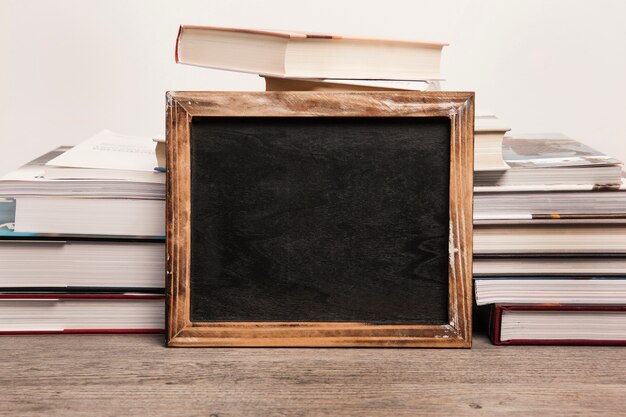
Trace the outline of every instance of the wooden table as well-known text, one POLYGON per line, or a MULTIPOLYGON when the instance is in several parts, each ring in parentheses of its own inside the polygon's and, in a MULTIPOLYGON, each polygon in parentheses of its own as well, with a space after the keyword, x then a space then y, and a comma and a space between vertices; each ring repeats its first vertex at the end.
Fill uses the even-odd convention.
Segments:
POLYGON ((626 415, 626 349, 618 347, 494 347, 482 336, 475 336, 473 350, 401 349, 245 349, 200 348, 188 349, 164 348, 162 336, 61 336, 0 337, 0 415, 14 416, 116 416, 129 415, 152 416, 268 416, 349 415, 353 416, 482 415, 532 416, 547 415, 626 415))

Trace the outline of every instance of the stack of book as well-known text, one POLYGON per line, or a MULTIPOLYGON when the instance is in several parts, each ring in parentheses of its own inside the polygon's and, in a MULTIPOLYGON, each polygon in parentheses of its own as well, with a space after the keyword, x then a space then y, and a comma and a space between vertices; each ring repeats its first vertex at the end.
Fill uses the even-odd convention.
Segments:
MULTIPOLYGON (((326 34, 315 34, 201 26, 181 26, 176 43, 175 57, 177 63, 227 70, 257 74, 265 79, 266 91, 438 91, 443 79, 440 72, 441 52, 447 44, 399 40, 357 38, 326 34)), ((502 139, 509 128, 494 115, 478 113, 475 122, 475 171, 499 172, 509 168, 502 158, 502 139)))
POLYGON ((153 172, 156 164, 152 139, 123 136, 104 131, 73 148, 61 147, 0 178, 0 333, 131 333, 162 332, 164 328, 164 221, 165 174, 153 172))
POLYGON ((555 343, 626 344, 626 258, 626 197, 621 162, 562 135, 544 135, 540 137, 527 135, 519 138, 505 138, 503 150, 505 160, 511 168, 501 173, 479 172, 475 173, 474 220, 474 270, 476 301, 484 317, 488 317, 490 334, 495 344, 550 344, 555 343))

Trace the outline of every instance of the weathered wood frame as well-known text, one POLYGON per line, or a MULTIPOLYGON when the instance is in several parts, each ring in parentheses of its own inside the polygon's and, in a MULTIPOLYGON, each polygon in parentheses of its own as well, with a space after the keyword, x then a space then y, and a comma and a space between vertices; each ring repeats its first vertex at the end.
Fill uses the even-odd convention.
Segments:
POLYGON ((391 347, 471 347, 472 198, 473 168, 474 94, 465 92, 168 92, 167 97, 166 133, 167 137, 167 261, 167 346, 212 346, 391 347), (448 323, 443 325, 385 325, 344 322, 192 322, 190 318, 190 259, 191 231, 190 124, 194 117, 229 117, 445 117, 450 119, 451 133, 450 141, 449 268, 448 323))

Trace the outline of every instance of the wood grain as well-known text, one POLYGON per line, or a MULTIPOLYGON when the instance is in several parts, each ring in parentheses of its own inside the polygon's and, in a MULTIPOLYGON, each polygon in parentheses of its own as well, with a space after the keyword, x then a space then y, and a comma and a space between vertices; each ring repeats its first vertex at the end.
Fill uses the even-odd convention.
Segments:
POLYGON ((617 347, 498 347, 490 345, 484 336, 475 336, 473 350, 339 349, 261 349, 249 348, 167 349, 163 347, 163 336, 64 336, 0 337, 0 357, 4 358, 0 372, 0 416, 52 416, 220 416, 410 416, 421 415, 444 416, 623 416, 626 405, 626 349, 617 347))
POLYGON ((191 126, 192 208, 191 281, 191 318, 193 322, 359 322, 371 324, 443 324, 448 322, 448 278, 450 120, 446 118, 213 118, 195 118, 191 126), (436 176, 423 173, 439 172, 436 176))
POLYGON ((432 92, 348 92, 342 93, 292 92, 237 93, 229 92, 177 92, 167 94, 167 125, 168 159, 167 202, 168 344, 172 346, 342 346, 471 347, 471 297, 472 207, 473 124, 473 93, 432 92), (196 117, 444 117, 450 119, 450 169, 448 299, 448 324, 395 325, 354 322, 341 323, 341 329, 332 322, 274 322, 234 323, 193 322, 190 317, 190 227, 191 219, 190 188, 190 125, 196 117))

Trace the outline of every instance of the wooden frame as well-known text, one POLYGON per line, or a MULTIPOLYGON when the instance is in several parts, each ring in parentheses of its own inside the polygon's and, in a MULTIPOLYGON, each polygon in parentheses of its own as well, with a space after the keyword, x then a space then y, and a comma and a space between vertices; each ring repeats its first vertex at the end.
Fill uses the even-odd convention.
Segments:
POLYGON ((262 92, 255 93, 217 92, 168 92, 167 97, 166 131, 167 135, 167 346, 337 346, 384 347, 471 347, 471 300, 473 137, 474 93, 442 92, 262 92), (190 124, 194 117, 226 117, 230 116, 279 117, 441 117, 450 118, 450 169, 448 297, 448 323, 443 325, 408 325, 329 322, 193 322, 190 318, 190 257, 191 235, 190 124))

